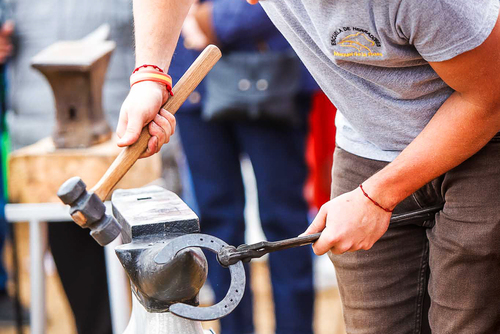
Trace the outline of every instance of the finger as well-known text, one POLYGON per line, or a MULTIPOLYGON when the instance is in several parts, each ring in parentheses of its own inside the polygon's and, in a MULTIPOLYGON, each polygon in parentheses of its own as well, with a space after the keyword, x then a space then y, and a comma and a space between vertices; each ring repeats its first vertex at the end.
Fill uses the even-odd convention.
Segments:
POLYGON ((171 134, 172 136, 175 132, 176 124, 176 119, 174 115, 168 111, 162 108, 161 110, 160 108, 160 112, 159 114, 165 118, 170 123, 171 127, 171 134))
POLYGON ((329 241, 327 241, 326 237, 323 237, 323 239, 321 235, 320 237, 312 246, 313 251, 316 255, 320 256, 324 254, 334 247, 330 245, 329 241))
POLYGON ((331 249, 337 246, 338 246, 339 241, 334 229, 330 228, 327 225, 321 234, 319 239, 314 243, 312 247, 315 254, 318 255, 322 255, 329 251, 331 249))
POLYGON ((316 216, 313 221, 307 229, 302 235, 307 235, 321 232, 325 229, 327 214, 327 209, 325 205, 323 205, 316 216))
POLYGON ((372 248, 374 244, 370 241, 369 241, 366 240, 359 243, 355 246, 352 247, 347 251, 352 252, 360 250, 368 250, 372 248))
POLYGON ((354 252, 358 250, 360 250, 359 249, 355 247, 348 241, 343 241, 345 242, 339 242, 334 245, 330 248, 330 251, 334 254, 339 255, 343 254, 347 252, 354 252))
POLYGON ((150 156, 156 153, 156 151, 158 144, 158 138, 155 136, 154 136, 149 139, 148 144, 146 150, 139 158, 145 158, 150 156))
POLYGON ((158 145, 159 141, 157 136, 152 136, 148 142, 148 145, 146 153, 151 155, 157 153, 158 149, 158 145))
MULTIPOLYGON (((165 141, 167 135, 166 134, 163 128, 156 123, 156 122, 157 121, 153 121, 148 125, 148 129, 151 136, 153 136, 157 137, 157 146, 155 147, 150 147, 152 148, 154 153, 158 152, 161 147, 165 141)), ((155 115, 155 120, 156 120, 156 116, 155 115)))
POLYGON ((119 115, 118 126, 117 124, 116 132, 119 138, 122 138, 125 133, 128 121, 128 113, 123 111, 121 111, 119 115))
POLYGON ((161 127, 165 136, 164 138, 158 138, 160 139, 164 139, 159 143, 162 145, 169 142, 171 134, 173 133, 172 126, 171 124, 166 118, 159 114, 157 114, 154 119, 154 123, 155 123, 161 127))
POLYGON ((330 252, 336 255, 341 255, 345 253, 347 251, 342 249, 339 247, 335 247, 335 246, 329 249, 329 251, 332 251, 330 252))
POLYGON ((121 147, 130 145, 137 141, 144 125, 144 122, 141 115, 138 113, 128 115, 128 120, 124 135, 118 140, 117 144, 121 147))

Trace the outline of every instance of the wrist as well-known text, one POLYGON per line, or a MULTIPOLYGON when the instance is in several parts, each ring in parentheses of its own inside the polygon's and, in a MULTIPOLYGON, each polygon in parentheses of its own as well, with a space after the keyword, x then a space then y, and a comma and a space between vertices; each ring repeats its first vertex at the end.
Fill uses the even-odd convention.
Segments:
POLYGON ((159 66, 152 64, 143 64, 138 66, 137 66, 132 73, 133 74, 140 71, 145 71, 149 68, 160 72, 161 73, 165 73, 165 71, 159 66))
POLYGON ((152 81, 142 81, 135 84, 131 87, 131 91, 135 91, 144 93, 144 91, 160 94, 162 98, 162 104, 163 104, 167 101, 169 94, 165 85, 161 83, 152 81))
POLYGON ((172 95, 172 78, 167 74, 159 67, 155 65, 145 64, 135 68, 130 77, 130 86, 132 87, 138 83, 145 82, 155 82, 159 84, 164 85, 167 91, 172 95))
POLYGON ((393 208, 388 208, 382 205, 376 200, 371 197, 365 190, 363 186, 363 184, 360 184, 358 188, 359 188, 364 196, 365 197, 375 206, 379 208, 388 213, 392 213, 393 212, 393 208))
POLYGON ((139 70, 150 69, 156 67, 163 71, 164 73, 168 73, 170 63, 171 59, 164 56, 158 57, 160 56, 153 56, 149 54, 141 56, 139 54, 140 52, 137 48, 136 52, 135 69, 141 69, 139 70), (143 67, 144 65, 148 65, 152 67, 143 67))
MULTIPOLYGON (((401 191, 396 184, 389 180, 383 178, 376 174, 362 183, 362 188, 358 187, 359 189, 367 199, 378 204, 382 208, 386 211, 392 211, 398 203, 408 196, 403 196, 401 191)), ((377 204, 371 203, 375 205, 377 204)))

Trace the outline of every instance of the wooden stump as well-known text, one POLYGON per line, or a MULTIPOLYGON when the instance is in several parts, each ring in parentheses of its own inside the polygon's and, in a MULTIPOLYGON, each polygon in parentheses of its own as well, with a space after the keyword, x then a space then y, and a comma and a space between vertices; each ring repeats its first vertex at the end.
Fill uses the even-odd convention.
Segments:
MULTIPOLYGON (((57 192, 62 183, 73 176, 80 176, 89 189, 94 186, 121 151, 116 145, 116 138, 101 144, 84 149, 56 149, 51 138, 46 138, 38 142, 11 153, 9 160, 9 197, 11 202, 18 203, 31 203, 60 202, 57 192)), ((122 180, 118 183, 117 188, 133 188, 140 187, 157 179, 161 176, 161 160, 159 155, 155 155, 149 158, 138 160, 122 180)))

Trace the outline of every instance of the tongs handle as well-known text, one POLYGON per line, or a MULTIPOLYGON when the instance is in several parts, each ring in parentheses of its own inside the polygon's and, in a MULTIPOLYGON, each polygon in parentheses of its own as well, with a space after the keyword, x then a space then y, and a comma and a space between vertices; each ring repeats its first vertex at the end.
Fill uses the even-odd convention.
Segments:
MULTIPOLYGON (((276 251, 302 246, 316 242, 322 233, 315 233, 273 242, 263 241, 251 245, 244 244, 237 247, 223 249, 218 255, 219 262, 224 266, 228 266, 237 262, 240 260, 247 262, 255 258, 259 258, 266 254, 276 251)), ((401 226, 425 221, 431 219, 436 212, 440 211, 443 207, 443 204, 400 214, 395 214, 390 218, 391 227, 401 226)))

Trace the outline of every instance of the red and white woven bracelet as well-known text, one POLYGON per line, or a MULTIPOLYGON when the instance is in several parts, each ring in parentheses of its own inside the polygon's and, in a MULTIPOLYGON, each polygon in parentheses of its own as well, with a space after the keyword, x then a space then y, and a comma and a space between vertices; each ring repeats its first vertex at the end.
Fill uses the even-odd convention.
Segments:
POLYGON ((140 70, 142 68, 143 68, 151 67, 162 73, 164 73, 164 71, 159 67, 155 65, 147 64, 143 64, 145 65, 138 66, 137 69, 136 67, 132 73, 133 74, 140 70))
POLYGON ((158 82, 166 85, 167 90, 173 97, 172 86, 172 78, 167 74, 160 72, 156 70, 143 70, 139 71, 134 71, 130 77, 130 87, 139 82, 148 81, 158 82))

